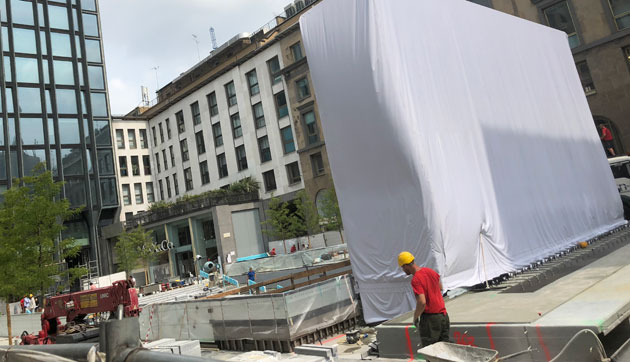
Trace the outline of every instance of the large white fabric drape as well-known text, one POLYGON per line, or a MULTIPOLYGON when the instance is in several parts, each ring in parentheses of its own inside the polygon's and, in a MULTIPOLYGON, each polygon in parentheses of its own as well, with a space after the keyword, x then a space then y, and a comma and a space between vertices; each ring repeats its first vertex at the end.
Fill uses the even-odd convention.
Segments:
POLYGON ((301 17, 300 25, 346 231, 354 275, 358 283, 367 322, 389 319, 414 307, 409 282, 397 267, 396 256, 405 249, 413 253, 419 263, 437 269, 446 288, 473 285, 524 265, 623 224, 621 202, 594 125, 565 33, 461 0, 325 0, 301 17))

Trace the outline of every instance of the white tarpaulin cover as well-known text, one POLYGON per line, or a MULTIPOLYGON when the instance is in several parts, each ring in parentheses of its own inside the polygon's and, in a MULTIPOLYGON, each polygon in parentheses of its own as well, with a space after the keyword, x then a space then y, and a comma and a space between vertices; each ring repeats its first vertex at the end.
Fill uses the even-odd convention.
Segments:
POLYGON ((354 275, 358 282, 366 320, 372 322, 388 319, 412 309, 414 305, 408 281, 397 266, 397 254, 406 249, 414 254, 419 264, 433 267, 441 274, 445 288, 473 285, 507 272, 623 224, 621 202, 593 122, 565 33, 461 0, 325 0, 301 17, 300 25, 346 231, 354 275))

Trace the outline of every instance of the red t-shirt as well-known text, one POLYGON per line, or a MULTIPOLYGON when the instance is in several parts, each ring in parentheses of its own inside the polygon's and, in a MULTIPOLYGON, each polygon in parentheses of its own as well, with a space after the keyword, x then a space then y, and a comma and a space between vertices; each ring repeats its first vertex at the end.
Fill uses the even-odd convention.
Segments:
POLYGON ((439 313, 446 314, 445 304, 440 289, 440 276, 434 270, 424 267, 417 271, 414 275, 411 282, 412 287, 415 294, 418 295, 425 294, 426 305, 424 313, 435 314, 439 313))
POLYGON ((612 135, 609 129, 605 127, 603 127, 602 132, 603 140, 606 141, 612 141, 613 139, 612 135))

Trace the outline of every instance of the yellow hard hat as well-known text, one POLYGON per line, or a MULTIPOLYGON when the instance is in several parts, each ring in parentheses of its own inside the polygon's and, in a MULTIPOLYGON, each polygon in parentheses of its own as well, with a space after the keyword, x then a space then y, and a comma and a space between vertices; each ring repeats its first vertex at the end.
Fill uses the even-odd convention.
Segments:
POLYGON ((33 297, 33 294, 30 294, 30 297, 33 297))
POLYGON ((409 264, 414 261, 415 258, 414 257, 410 252, 404 251, 405 252, 401 252, 398 257, 398 263, 401 267, 404 265, 409 264))

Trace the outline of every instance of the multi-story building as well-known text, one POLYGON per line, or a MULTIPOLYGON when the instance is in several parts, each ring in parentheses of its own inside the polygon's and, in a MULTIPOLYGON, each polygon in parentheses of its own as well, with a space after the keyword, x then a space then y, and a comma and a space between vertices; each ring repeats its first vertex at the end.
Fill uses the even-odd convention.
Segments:
POLYGON ((67 222, 63 237, 74 237, 79 245, 83 246, 78 257, 67 261, 71 266, 98 262, 106 246, 99 242, 98 227, 112 222, 115 217, 118 205, 110 128, 110 116, 97 0, 59 1, 0 0, 2 56, 0 60, 1 85, 0 188, 5 189, 12 186, 12 180, 30 174, 37 163, 44 162, 57 180, 66 181, 61 196, 68 198, 73 207, 82 207, 82 212, 74 219, 67 222))
POLYGON ((148 124, 146 120, 138 120, 127 117, 114 117, 112 119, 112 127, 115 140, 114 155, 116 162, 116 172, 119 181, 118 190, 120 197, 120 222, 124 221, 139 212, 147 211, 151 203, 155 202, 155 194, 152 176, 152 167, 150 159, 148 124))
POLYGON ((472 1, 518 17, 556 28, 566 32, 576 65, 595 123, 607 125, 612 130, 617 155, 630 152, 630 0, 531 0, 527 1, 505 0, 472 0, 472 1))

